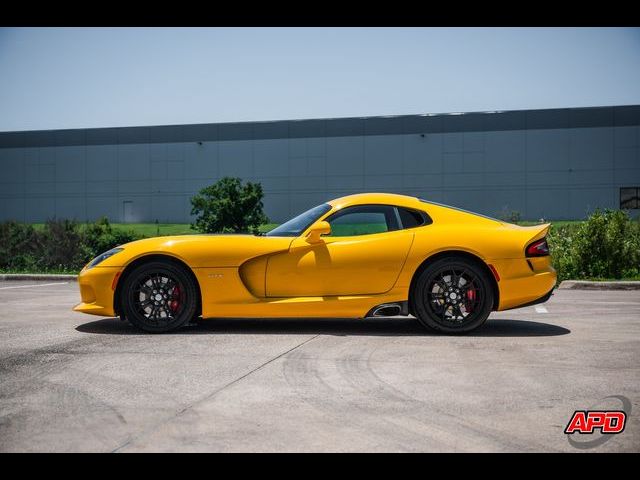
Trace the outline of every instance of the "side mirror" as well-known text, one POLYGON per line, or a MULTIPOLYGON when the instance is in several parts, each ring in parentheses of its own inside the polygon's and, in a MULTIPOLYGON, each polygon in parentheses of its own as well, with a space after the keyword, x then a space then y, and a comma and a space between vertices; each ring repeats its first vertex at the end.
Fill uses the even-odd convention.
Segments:
POLYGON ((321 242, 321 235, 330 234, 331 232, 331 228, 329 223, 325 221, 320 221, 313 224, 310 229, 305 240, 309 243, 317 243, 321 242))

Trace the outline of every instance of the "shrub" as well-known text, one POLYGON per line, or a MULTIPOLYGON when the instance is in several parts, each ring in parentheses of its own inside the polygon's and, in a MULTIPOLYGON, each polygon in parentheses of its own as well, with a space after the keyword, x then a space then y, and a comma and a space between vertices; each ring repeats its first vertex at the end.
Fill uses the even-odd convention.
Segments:
POLYGON ((0 222, 0 269, 7 271, 36 272, 77 272, 90 260, 99 254, 121 244, 127 243, 143 237, 130 231, 113 230, 107 219, 103 218, 94 223, 83 225, 73 220, 64 219, 60 220, 53 219, 48 220, 41 231, 36 230, 32 225, 15 222, 0 222))
POLYGON ((240 178, 224 177, 214 184, 204 188, 191 199, 192 207, 191 215, 197 215, 195 223, 190 226, 194 229, 204 233, 232 232, 237 233, 258 233, 258 226, 269 222, 263 211, 263 192, 260 184, 249 182, 243 185, 240 178))
POLYGON ((585 222, 575 225, 568 225, 552 229, 549 240, 552 251, 554 266, 558 271, 560 280, 571 279, 580 279, 627 278, 640 276, 640 222, 631 220, 626 212, 618 210, 596 210, 585 222))
POLYGON ((25 224, 12 221, 0 223, 0 268, 7 270, 18 270, 32 268, 37 268, 36 264, 40 249, 40 238, 33 226, 29 224, 25 224))
POLYGON ((132 231, 126 231, 117 229, 113 230, 107 218, 103 217, 93 223, 86 224, 83 234, 83 241, 90 259, 116 246, 142 238, 143 237, 132 231))
POLYGON ((640 261, 640 232, 638 223, 631 220, 626 212, 618 210, 607 210, 603 212, 597 211, 589 217, 588 221, 578 228, 575 240, 575 262, 578 273, 585 277, 600 278, 617 278, 637 274, 640 261))
POLYGON ((577 273, 573 260, 573 241, 578 225, 574 224, 569 224, 558 227, 552 226, 547 237, 551 252, 553 265, 557 272, 558 276, 558 282, 569 279, 578 279, 577 273))
POLYGON ((81 268, 88 254, 83 242, 82 236, 79 230, 79 224, 74 220, 63 219, 61 220, 52 219, 47 221, 43 230, 40 235, 40 253, 39 264, 46 269, 58 269, 60 270, 81 268))

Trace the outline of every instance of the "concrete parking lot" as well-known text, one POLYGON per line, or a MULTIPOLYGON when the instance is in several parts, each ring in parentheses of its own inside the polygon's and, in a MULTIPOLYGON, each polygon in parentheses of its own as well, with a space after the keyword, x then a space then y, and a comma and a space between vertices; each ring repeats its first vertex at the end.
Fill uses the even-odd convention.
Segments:
POLYGON ((572 446, 563 431, 574 410, 594 408, 620 409, 620 399, 606 397, 617 395, 629 398, 632 408, 625 431, 590 451, 640 451, 640 291, 600 291, 558 290, 547 304, 493 314, 483 329, 467 336, 451 337, 425 331, 411 318, 357 320, 343 319, 210 320, 170 335, 143 334, 117 319, 93 317, 70 311, 79 298, 75 282, 0 282, 0 451, 172 451, 586 451, 572 446))

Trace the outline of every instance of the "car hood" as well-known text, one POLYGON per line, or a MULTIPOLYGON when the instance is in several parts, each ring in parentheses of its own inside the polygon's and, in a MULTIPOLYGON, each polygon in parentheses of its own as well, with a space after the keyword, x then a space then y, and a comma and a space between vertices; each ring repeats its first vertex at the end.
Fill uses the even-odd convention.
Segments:
POLYGON ((189 235, 158 237, 144 239, 128 243, 120 246, 124 251, 110 257, 99 265, 107 267, 121 267, 142 256, 152 254, 162 254, 175 257, 183 261, 192 268, 217 267, 237 267, 249 259, 263 255, 287 250, 294 238, 289 237, 274 237, 234 234, 208 234, 204 235, 189 235))

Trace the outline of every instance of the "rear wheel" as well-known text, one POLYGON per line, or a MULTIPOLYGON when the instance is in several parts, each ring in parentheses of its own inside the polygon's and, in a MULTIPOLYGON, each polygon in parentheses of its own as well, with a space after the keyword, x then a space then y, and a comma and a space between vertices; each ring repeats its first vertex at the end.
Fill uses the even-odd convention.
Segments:
POLYGON ((471 331, 481 326, 487 319, 492 309, 493 303, 493 291, 488 277, 485 271, 473 262, 460 257, 446 257, 436 261, 421 272, 416 282, 412 297, 412 306, 418 320, 425 326, 448 333, 463 333, 471 331))
POLYGON ((179 328, 194 318, 197 310, 197 289, 194 281, 184 268, 171 262, 159 261, 153 261, 138 266, 126 277, 122 292, 122 310, 126 318, 135 326, 148 332, 157 333, 170 331, 179 328))

